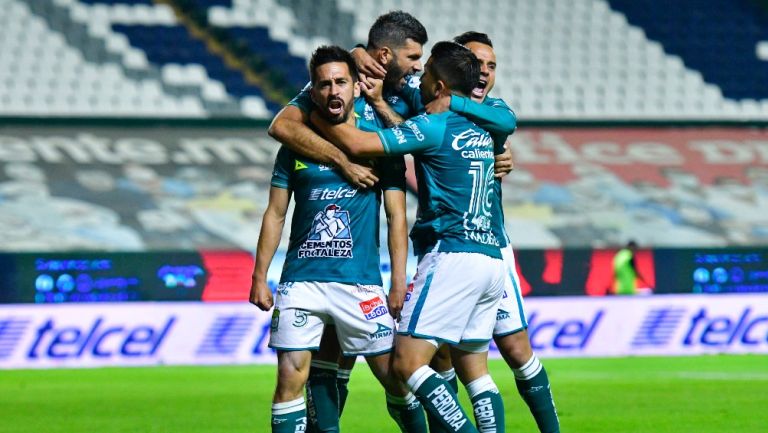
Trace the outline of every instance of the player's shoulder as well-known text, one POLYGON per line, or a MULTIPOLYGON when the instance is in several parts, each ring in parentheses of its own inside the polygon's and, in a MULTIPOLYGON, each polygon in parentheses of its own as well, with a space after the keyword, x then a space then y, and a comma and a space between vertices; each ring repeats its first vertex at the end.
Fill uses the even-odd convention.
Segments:
POLYGON ((509 108, 508 104, 501 98, 492 97, 490 96, 485 96, 487 97, 483 100, 483 104, 495 107, 502 107, 509 108))
POLYGON ((429 128, 440 128, 446 126, 452 117, 457 114, 449 110, 444 112, 436 113, 423 113, 410 118, 404 121, 403 125, 408 126, 415 124, 422 125, 429 128))

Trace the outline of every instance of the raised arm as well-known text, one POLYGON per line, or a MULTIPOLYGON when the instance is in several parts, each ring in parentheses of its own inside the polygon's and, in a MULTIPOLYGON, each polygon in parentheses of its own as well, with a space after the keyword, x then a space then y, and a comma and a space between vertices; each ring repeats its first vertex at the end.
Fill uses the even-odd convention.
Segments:
POLYGON ((371 168, 354 163, 342 151, 319 135, 307 126, 309 115, 296 106, 288 105, 275 116, 268 130, 269 135, 293 151, 322 163, 326 163, 338 167, 342 174, 346 178, 354 185, 363 188, 373 186, 378 180, 371 168))
POLYGON ((250 291, 249 301, 263 311, 271 309, 273 305, 273 297, 267 282, 267 273, 280 241, 291 194, 291 190, 272 186, 270 190, 268 206, 264 214, 257 246, 255 262, 250 291))
POLYGON ((376 133, 362 131, 353 126, 349 120, 346 124, 331 125, 314 112, 311 116, 312 123, 320 130, 322 134, 350 155, 362 157, 390 155, 404 155, 410 153, 419 153, 432 148, 439 148, 442 143, 445 127, 445 120, 438 116, 431 119, 424 114, 404 121, 401 125, 377 131, 376 133))
POLYGON ((378 135, 372 132, 365 132, 357 128, 350 122, 343 123, 335 125, 331 125, 315 112, 313 111, 310 117, 313 125, 326 137, 345 152, 355 157, 381 156, 385 154, 384 148, 378 135))
POLYGON ((368 102, 374 109, 378 115, 382 120, 386 127, 392 127, 402 123, 405 119, 397 113, 394 110, 383 97, 383 80, 369 77, 361 81, 361 91, 368 102))
POLYGON ((513 133, 516 128, 516 117, 513 111, 500 99, 492 99, 486 98, 487 103, 480 103, 473 101, 467 97, 453 94, 451 97, 450 106, 450 110, 463 115, 493 135, 507 136, 513 133))

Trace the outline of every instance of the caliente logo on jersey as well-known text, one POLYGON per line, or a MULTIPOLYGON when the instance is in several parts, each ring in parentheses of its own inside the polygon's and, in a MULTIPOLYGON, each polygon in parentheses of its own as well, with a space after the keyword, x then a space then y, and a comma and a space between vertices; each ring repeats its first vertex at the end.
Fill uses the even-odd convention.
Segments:
POLYGON ((325 209, 314 216, 309 235, 298 251, 298 258, 316 258, 320 257, 337 258, 352 258, 353 241, 351 231, 349 212, 344 210, 336 204, 328 204, 325 209))

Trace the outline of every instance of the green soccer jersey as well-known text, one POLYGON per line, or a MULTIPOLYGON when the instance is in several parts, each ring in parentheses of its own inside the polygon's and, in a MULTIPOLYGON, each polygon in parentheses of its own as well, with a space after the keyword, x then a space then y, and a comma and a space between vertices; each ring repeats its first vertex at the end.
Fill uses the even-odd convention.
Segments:
MULTIPOLYGON (((513 133, 516 127, 516 116, 509 106, 500 98, 486 97, 482 103, 477 103, 466 97, 457 95, 452 95, 450 106, 451 111, 462 114, 490 133, 494 141, 494 151, 496 155, 504 152, 504 145, 508 136, 513 133)), ((504 224, 503 206, 501 201, 502 193, 500 180, 496 179, 493 186, 498 200, 495 204, 491 219, 492 229, 500 243, 500 247, 506 247, 508 240, 504 224)), ((402 99, 416 111, 420 113, 424 112, 424 106, 421 100, 421 93, 419 89, 419 77, 410 77, 402 91, 402 99)))
MULTIPOLYGON (((310 160, 282 146, 277 156, 271 184, 276 187, 293 190, 295 205, 287 254, 280 282, 313 281, 368 284, 381 285, 379 243, 379 212, 383 190, 405 190, 405 166, 403 156, 379 158, 377 162, 380 181, 374 188, 358 189, 351 185, 334 168, 310 160)), ((372 132, 385 127, 365 98, 356 98, 354 105, 357 127, 362 130, 372 132)), ((289 103, 306 112, 311 111, 313 104, 306 88, 289 103)))
POLYGON ((419 212, 411 234, 416 254, 421 255, 436 248, 440 252, 463 252, 480 253, 496 258, 501 258, 498 239, 491 228, 491 218, 494 205, 497 201, 494 187, 494 161, 493 140, 489 133, 464 117, 450 111, 444 113, 416 116, 395 127, 378 131, 379 136, 387 154, 394 155, 413 154, 419 190, 419 212))
POLYGON ((282 146, 277 156, 271 183, 275 187, 289 189, 293 192, 295 204, 287 253, 280 282, 312 281, 369 284, 381 285, 379 243, 379 212, 383 190, 395 189, 404 191, 405 185, 404 177, 405 167, 402 157, 380 159, 380 183, 374 188, 358 189, 351 185, 333 168, 307 159, 282 146))

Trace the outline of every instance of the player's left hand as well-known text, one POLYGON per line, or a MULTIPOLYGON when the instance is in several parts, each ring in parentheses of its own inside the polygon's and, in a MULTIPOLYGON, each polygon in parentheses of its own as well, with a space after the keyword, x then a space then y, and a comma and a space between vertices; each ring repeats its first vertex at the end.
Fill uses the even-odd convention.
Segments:
POLYGON ((511 148, 508 141, 505 145, 505 152, 495 156, 494 173, 494 178, 500 179, 509 174, 514 168, 514 162, 512 153, 511 148))
POLYGON ((388 308, 390 314, 396 321, 400 321, 400 315, 404 305, 405 300, 405 296, 407 288, 405 285, 393 284, 391 288, 387 297, 388 308))
POLYGON ((439 113, 448 111, 450 109, 451 95, 443 95, 426 104, 425 109, 427 114, 439 113))
POLYGON ((271 291, 265 281, 261 281, 256 277, 252 275, 252 281, 249 299, 250 303, 256 306, 263 311, 268 311, 274 304, 273 296, 271 291))
POLYGON ((384 102, 383 95, 383 79, 379 79, 371 77, 366 77, 365 79, 360 81, 361 85, 361 91, 368 102, 374 105, 378 103, 384 102))
POLYGON ((351 53, 359 72, 361 81, 364 81, 365 77, 369 77, 383 79, 386 74, 386 69, 363 49, 358 47, 352 50, 351 53))

